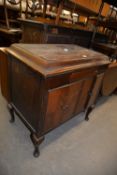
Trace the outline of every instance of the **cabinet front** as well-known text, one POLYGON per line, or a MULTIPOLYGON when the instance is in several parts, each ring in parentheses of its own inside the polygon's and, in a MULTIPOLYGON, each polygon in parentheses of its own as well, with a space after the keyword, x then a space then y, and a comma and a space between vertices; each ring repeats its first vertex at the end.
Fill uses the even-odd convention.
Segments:
POLYGON ((44 129, 46 132, 58 126, 62 123, 81 112, 84 111, 85 107, 89 97, 91 88, 92 88, 94 77, 90 77, 67 85, 57 88, 50 90, 48 96, 48 104, 47 111, 45 119, 45 125, 44 129))

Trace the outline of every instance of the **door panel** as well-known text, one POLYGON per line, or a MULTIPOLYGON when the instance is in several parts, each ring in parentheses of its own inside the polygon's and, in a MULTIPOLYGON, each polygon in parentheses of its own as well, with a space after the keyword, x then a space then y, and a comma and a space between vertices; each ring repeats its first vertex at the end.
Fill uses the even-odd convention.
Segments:
POLYGON ((91 91, 93 84, 93 82, 94 78, 92 77, 90 78, 89 78, 83 81, 82 92, 79 99, 78 100, 76 104, 76 107, 74 115, 78 114, 80 112, 84 111, 86 106, 86 104, 90 97, 91 91))
POLYGON ((91 87, 93 82, 93 78, 89 78, 65 86, 49 91, 48 101, 48 105, 47 110, 45 121, 45 129, 43 130, 47 131, 56 127, 60 124, 64 122, 75 115, 79 113, 84 109, 87 99, 89 95, 89 91, 91 87))

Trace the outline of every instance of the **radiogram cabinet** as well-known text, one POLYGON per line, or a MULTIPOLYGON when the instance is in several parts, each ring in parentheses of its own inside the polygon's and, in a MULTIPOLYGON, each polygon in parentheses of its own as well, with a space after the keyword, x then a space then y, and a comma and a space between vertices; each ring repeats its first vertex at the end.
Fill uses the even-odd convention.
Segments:
POLYGON ((100 89, 105 70, 107 69, 109 62, 108 57, 102 54, 74 45, 52 44, 13 44, 11 47, 6 49, 7 54, 8 64, 9 77, 8 79, 10 96, 9 105, 9 109, 12 117, 11 121, 14 122, 14 111, 18 115, 31 132, 31 139, 35 146, 34 155, 36 158, 39 154, 39 150, 38 146, 44 139, 44 135, 51 130, 57 127, 69 119, 75 116, 83 111, 86 113, 86 118, 88 121, 88 115, 94 105, 100 89))

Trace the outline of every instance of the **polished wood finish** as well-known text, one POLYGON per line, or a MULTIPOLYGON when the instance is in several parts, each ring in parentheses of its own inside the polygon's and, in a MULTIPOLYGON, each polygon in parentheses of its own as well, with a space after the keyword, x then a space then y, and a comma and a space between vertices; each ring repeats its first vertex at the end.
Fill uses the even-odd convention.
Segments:
MULTIPOLYGON (((46 133, 60 125, 71 118, 84 111, 88 114, 90 108, 94 105, 98 95, 104 73, 109 63, 108 57, 102 54, 80 47, 73 45, 62 45, 42 44, 38 45, 24 44, 14 44, 7 50, 9 66, 9 73, 10 93, 11 97, 9 106, 12 118, 12 121, 14 121, 14 112, 16 112, 21 119, 31 132, 31 140, 33 141, 35 148, 34 155, 36 158, 39 154, 39 150, 38 146, 43 140, 46 133)), ((88 118, 87 114, 86 120, 88 118)))

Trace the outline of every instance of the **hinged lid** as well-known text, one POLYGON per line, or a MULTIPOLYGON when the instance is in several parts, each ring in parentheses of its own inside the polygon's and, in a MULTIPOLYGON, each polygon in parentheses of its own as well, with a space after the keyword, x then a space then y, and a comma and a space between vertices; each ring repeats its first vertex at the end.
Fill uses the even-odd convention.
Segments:
POLYGON ((12 54, 14 56, 19 60, 20 60, 29 66, 33 69, 39 72, 43 75, 45 76, 49 76, 58 74, 66 72, 75 70, 80 69, 102 65, 110 64, 109 63, 108 57, 103 54, 87 49, 80 47, 81 46, 62 44, 13 44, 8 50, 7 48, 8 53, 12 54))

